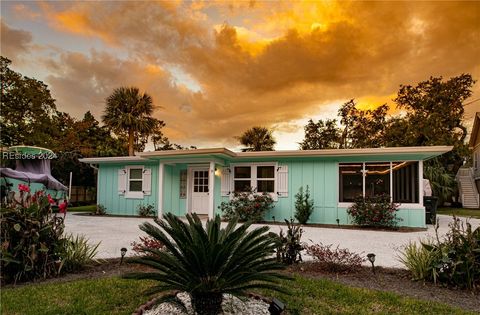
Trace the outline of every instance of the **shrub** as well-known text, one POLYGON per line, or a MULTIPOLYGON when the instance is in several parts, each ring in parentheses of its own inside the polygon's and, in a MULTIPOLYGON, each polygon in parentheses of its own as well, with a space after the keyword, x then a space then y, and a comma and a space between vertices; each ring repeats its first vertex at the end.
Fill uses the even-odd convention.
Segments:
POLYGON ((282 279, 291 279, 287 275, 277 272, 284 267, 272 257, 279 239, 267 233, 268 227, 261 227, 248 231, 250 222, 237 227, 238 219, 232 219, 225 228, 221 228, 221 221, 218 215, 213 219, 208 220, 205 227, 196 214, 185 216, 188 222, 184 222, 171 213, 167 213, 162 220, 156 219, 157 226, 148 222, 143 223, 139 228, 150 236, 165 245, 165 250, 151 249, 145 249, 150 255, 131 259, 131 261, 154 268, 155 272, 127 274, 125 278, 138 279, 149 279, 158 281, 158 285, 151 288, 148 292, 152 294, 164 293, 156 302, 173 301, 180 305, 182 302, 176 297, 177 291, 185 291, 190 295, 193 308, 198 314, 217 314, 221 312, 221 305, 224 292, 237 296, 246 296, 246 290, 258 288, 271 289, 286 292, 279 284, 282 279))
POLYGON ((95 214, 98 215, 104 215, 108 212, 106 212, 106 208, 105 206, 101 204, 97 204, 96 210, 95 214))
POLYGON ((154 216, 156 212, 155 209, 156 208, 152 205, 145 205, 141 204, 139 205, 138 205, 137 209, 139 216, 147 217, 154 216))
POLYGON ((449 231, 443 239, 440 239, 438 235, 438 223, 436 227, 436 241, 430 241, 422 242, 421 246, 407 246, 401 254, 400 260, 407 268, 411 272, 414 279, 422 279, 456 287, 472 289, 477 289, 480 284, 480 226, 473 230, 470 223, 466 222, 466 226, 455 216, 449 226, 449 231))
POLYGON ((20 187, 20 202, 14 200, 1 210, 0 228, 1 232, 1 259, 2 281, 11 282, 24 281, 53 276, 58 273, 60 261, 60 254, 65 242, 63 237, 64 223, 64 218, 52 212, 51 206, 54 202, 50 195, 45 196, 44 191, 38 191, 32 196, 27 185, 20 187))
POLYGON ((59 272, 63 270, 68 272, 80 270, 91 263, 96 261, 95 258, 100 242, 95 245, 90 245, 89 241, 86 237, 82 235, 78 235, 74 236, 70 234, 66 237, 63 250, 61 253, 61 262, 59 272))
POLYGON ((280 243, 277 249, 277 260, 278 260, 288 265, 291 265, 302 261, 301 251, 304 249, 304 245, 301 241, 303 230, 300 225, 295 225, 292 218, 290 221, 286 220, 285 221, 287 224, 287 232, 285 235, 281 229, 279 236, 280 243))
POLYGON ((250 221, 257 222, 262 221, 266 212, 274 207, 273 200, 269 193, 265 193, 259 194, 252 190, 245 192, 234 192, 233 198, 227 202, 222 202, 219 208, 222 211, 224 219, 231 220, 237 216, 241 222, 250 221))
POLYGON ((159 250, 164 248, 164 244, 158 240, 152 237, 148 236, 141 236, 139 237, 140 241, 135 241, 131 243, 132 249, 136 254, 137 255, 147 255, 150 253, 145 250, 148 249, 157 249, 159 250))
POLYGON ((313 257, 316 262, 324 269, 331 272, 351 272, 357 270, 361 268, 361 264, 367 260, 359 254, 349 251, 349 249, 339 248, 339 246, 332 250, 332 244, 328 245, 324 245, 320 243, 308 246, 306 246, 306 252, 313 257))
POLYGON ((307 184, 305 194, 301 186, 299 190, 295 197, 296 201, 295 202, 295 207, 296 211, 295 214, 295 219, 301 224, 306 224, 310 218, 310 217, 313 212, 314 208, 314 204, 312 199, 310 199, 310 194, 309 187, 307 184))
POLYGON ((352 217, 354 224, 363 226, 382 227, 396 227, 398 223, 402 219, 397 217, 396 213, 398 210, 398 206, 390 201, 390 197, 386 195, 380 195, 382 196, 368 197, 365 198, 361 197, 356 198, 354 204, 347 209, 347 213, 352 217))

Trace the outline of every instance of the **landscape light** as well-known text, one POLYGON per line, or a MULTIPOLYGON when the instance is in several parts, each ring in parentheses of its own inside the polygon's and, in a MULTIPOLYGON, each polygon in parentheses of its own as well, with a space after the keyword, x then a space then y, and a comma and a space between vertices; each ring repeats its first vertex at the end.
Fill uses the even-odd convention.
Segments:
POLYGON ((278 315, 282 314, 285 309, 285 304, 279 300, 275 298, 273 298, 268 309, 271 315, 278 315))
POLYGON ((376 255, 374 253, 370 253, 366 255, 368 256, 367 257, 370 262, 371 262, 372 266, 372 270, 375 275, 375 268, 374 264, 376 255))
POLYGON ((120 264, 124 263, 123 262, 124 256, 126 255, 127 249, 128 248, 122 247, 121 250, 121 259, 120 264))

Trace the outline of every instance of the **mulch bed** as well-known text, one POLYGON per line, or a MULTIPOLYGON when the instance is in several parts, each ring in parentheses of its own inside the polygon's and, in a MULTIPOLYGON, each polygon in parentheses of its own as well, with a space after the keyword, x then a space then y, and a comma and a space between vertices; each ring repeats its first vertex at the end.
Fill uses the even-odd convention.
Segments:
MULTIPOLYGON (((445 304, 473 311, 480 312, 480 292, 475 293, 465 290, 448 288, 430 283, 424 283, 421 281, 412 281, 408 272, 403 269, 376 267, 376 273, 372 274, 372 269, 368 267, 362 267, 358 271, 349 273, 334 273, 323 270, 313 262, 305 262, 288 268, 287 272, 297 274, 306 277, 321 279, 328 279, 348 286, 382 291, 393 292, 401 295, 423 300, 428 300, 445 304)), ((128 272, 147 271, 149 268, 142 266, 125 263, 120 265, 120 259, 108 259, 99 264, 89 267, 82 271, 75 273, 71 273, 60 277, 41 280, 35 282, 19 283, 16 286, 28 285, 34 283, 57 283, 96 278, 116 276, 120 276, 128 272)), ((13 286, 7 284, 4 288, 13 286)))
POLYGON ((323 270, 314 262, 305 262, 291 267, 290 266, 289 271, 306 277, 328 279, 353 287, 398 293, 397 294, 423 300, 428 300, 446 304, 464 309, 480 312, 480 291, 475 292, 459 289, 449 288, 422 281, 412 281, 409 272, 403 269, 375 267, 375 274, 373 274, 371 267, 363 267, 356 272, 346 273, 334 273, 323 270))

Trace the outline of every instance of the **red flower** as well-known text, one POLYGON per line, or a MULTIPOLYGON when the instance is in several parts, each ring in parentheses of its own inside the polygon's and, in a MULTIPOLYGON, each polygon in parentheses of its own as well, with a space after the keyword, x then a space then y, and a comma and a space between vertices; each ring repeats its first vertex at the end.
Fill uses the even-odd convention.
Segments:
POLYGON ((51 196, 52 195, 48 194, 47 197, 50 204, 55 204, 55 202, 51 196))
POLYGON ((43 190, 39 190, 35 192, 35 196, 36 194, 39 198, 39 196, 43 196, 43 190))
POLYGON ((67 207, 68 205, 66 201, 65 201, 59 205, 59 213, 66 213, 67 207))
POLYGON ((23 184, 19 184, 18 187, 19 191, 24 192, 25 192, 29 193, 30 191, 30 189, 28 185, 23 184))

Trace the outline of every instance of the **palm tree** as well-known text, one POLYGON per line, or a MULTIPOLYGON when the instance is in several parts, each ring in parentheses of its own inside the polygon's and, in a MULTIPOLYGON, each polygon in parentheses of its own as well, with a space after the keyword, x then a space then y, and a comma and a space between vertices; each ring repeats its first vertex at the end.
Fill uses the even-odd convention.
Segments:
POLYGON ((154 107, 151 96, 146 93, 142 95, 137 87, 121 87, 116 89, 106 100, 106 108, 104 113, 102 119, 106 126, 110 128, 117 134, 128 133, 128 151, 130 156, 134 155, 135 134, 150 134, 155 128, 157 124, 157 120, 151 117, 154 107))
POLYGON ((168 301, 174 303, 183 308, 185 307, 176 296, 179 291, 186 292, 190 295, 193 308, 199 314, 212 315, 220 313, 223 294, 227 293, 236 296, 245 296, 249 289, 261 288, 275 290, 281 292, 286 292, 279 283, 283 279, 292 278, 277 271, 284 268, 284 264, 279 263, 273 255, 279 243, 278 235, 267 232, 269 228, 265 226, 249 231, 250 222, 237 227, 237 219, 231 220, 225 228, 221 228, 221 220, 219 215, 207 222, 205 228, 197 215, 187 214, 188 223, 184 222, 171 213, 167 213, 162 220, 155 220, 160 227, 147 222, 140 225, 140 229, 156 240, 163 242, 165 250, 144 247, 147 256, 132 259, 131 261, 154 268, 155 272, 133 273, 123 276, 130 279, 148 279, 158 281, 157 285, 148 290, 149 295, 163 293, 162 297, 156 300, 157 304, 168 301))
POLYGON ((272 131, 265 127, 260 127, 256 126, 251 128, 244 132, 241 136, 237 138, 242 145, 247 147, 241 150, 244 152, 249 151, 273 151, 276 141, 272 134, 272 131))

